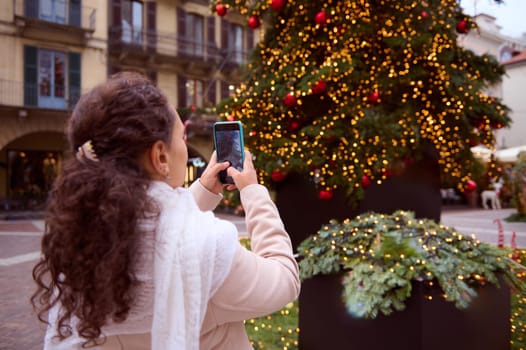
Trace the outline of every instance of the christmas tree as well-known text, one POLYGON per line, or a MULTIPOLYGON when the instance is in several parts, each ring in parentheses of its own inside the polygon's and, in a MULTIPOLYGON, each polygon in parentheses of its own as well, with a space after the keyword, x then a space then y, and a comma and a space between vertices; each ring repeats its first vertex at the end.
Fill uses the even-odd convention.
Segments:
POLYGON ((470 168, 474 160, 470 147, 480 143, 492 148, 494 141, 493 130, 509 125, 506 107, 497 99, 484 93, 487 87, 500 81, 505 71, 493 56, 478 55, 457 45, 457 37, 476 29, 474 22, 464 13, 456 0, 399 1, 381 0, 331 0, 323 1, 301 0, 219 0, 211 6, 222 17, 231 11, 246 16, 248 28, 265 27, 264 36, 254 51, 248 66, 246 81, 229 100, 223 101, 218 109, 223 118, 241 120, 246 130, 246 144, 253 153, 263 183, 269 186, 293 173, 307 176, 318 188, 321 199, 329 199, 335 189, 344 190, 349 199, 355 202, 363 197, 363 189, 372 182, 381 183, 394 174, 400 174, 408 164, 420 158, 425 145, 432 145, 440 155, 441 178, 444 183, 462 188, 471 179, 470 168))

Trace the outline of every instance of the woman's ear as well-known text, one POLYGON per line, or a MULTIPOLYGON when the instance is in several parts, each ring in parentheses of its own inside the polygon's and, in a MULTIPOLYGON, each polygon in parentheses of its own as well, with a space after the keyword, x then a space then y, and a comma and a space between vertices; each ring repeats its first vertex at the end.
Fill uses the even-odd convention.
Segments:
POLYGON ((154 143, 151 147, 148 153, 148 162, 152 169, 153 175, 160 175, 163 179, 169 175, 169 164, 168 162, 169 158, 168 154, 168 150, 165 143, 159 140, 154 143))

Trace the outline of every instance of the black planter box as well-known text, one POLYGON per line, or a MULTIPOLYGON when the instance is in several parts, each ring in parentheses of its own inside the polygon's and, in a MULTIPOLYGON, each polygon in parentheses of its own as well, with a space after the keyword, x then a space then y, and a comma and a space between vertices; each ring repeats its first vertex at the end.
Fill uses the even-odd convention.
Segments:
MULTIPOLYGON (((318 276, 303 283, 299 301, 300 308, 299 319, 300 332, 299 343, 300 350, 356 349, 363 350, 385 350, 389 349, 406 350, 509 350, 510 338, 510 300, 509 289, 501 282, 501 289, 491 285, 483 287, 469 309, 462 311, 457 309, 454 304, 443 300, 440 289, 429 290, 423 283, 415 283, 413 295, 408 301, 406 310, 393 313, 389 316, 380 315, 374 320, 353 318, 347 312, 342 301, 342 287, 338 276, 318 276), (426 300, 429 295, 433 300, 426 300)), ((343 220, 368 211, 390 214, 397 210, 411 210, 417 218, 428 218, 439 222, 441 209, 440 178, 437 153, 429 146, 422 159, 410 165, 403 173, 392 176, 381 185, 373 184, 366 189, 364 199, 355 207, 351 207, 342 193, 337 192, 330 201, 320 200, 313 184, 303 177, 291 175, 277 187, 277 204, 286 228, 290 235, 294 249, 307 237, 314 234, 331 219, 343 220)))
POLYGON ((510 289, 502 280, 499 287, 492 285, 487 285, 477 290, 478 294, 467 309, 460 310, 452 303, 444 300, 441 290, 435 284, 433 288, 422 282, 413 282, 413 294, 407 301, 405 310, 393 312, 389 317, 381 314, 375 319, 355 318, 348 313, 342 300, 341 275, 317 276, 304 282, 299 301, 300 314, 299 321, 300 332, 299 349, 308 350, 342 349, 351 350, 385 350, 389 349, 410 350, 504 350, 510 348, 510 289))

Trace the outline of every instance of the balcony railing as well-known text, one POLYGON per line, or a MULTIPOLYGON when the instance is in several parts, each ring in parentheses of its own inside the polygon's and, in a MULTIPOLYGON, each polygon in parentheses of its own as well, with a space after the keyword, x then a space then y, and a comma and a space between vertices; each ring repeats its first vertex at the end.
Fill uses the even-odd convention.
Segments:
POLYGON ((65 98, 58 98, 54 101, 39 95, 39 86, 36 84, 29 84, 21 82, 0 79, 0 105, 16 107, 31 107, 51 109, 67 110, 72 109, 80 98, 81 91, 77 88, 62 88, 66 90, 65 98))
POLYGON ((198 60, 220 66, 227 64, 225 63, 238 65, 247 63, 248 56, 248 52, 244 51, 236 51, 225 49, 219 49, 216 45, 186 37, 179 36, 174 33, 163 33, 146 31, 140 28, 126 28, 119 26, 112 26, 109 31, 110 45, 110 50, 119 50, 124 47, 141 51, 146 53, 162 55, 176 58, 198 60))
POLYGON ((94 31, 96 23, 96 9, 80 5, 80 1, 52 0, 14 0, 14 12, 15 17, 37 20, 61 25, 77 27, 87 31, 94 31))

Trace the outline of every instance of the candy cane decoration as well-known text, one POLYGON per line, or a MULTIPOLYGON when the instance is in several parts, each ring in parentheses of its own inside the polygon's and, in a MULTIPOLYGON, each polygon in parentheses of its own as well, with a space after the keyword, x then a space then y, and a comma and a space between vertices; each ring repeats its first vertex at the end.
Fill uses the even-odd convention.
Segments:
POLYGON ((512 235, 511 242, 511 246, 513 250, 517 249, 516 238, 516 232, 513 232, 512 235))
POLYGON ((498 247, 502 248, 503 246, 504 248, 504 232, 502 224, 500 219, 496 219, 492 222, 498 225, 498 247))

